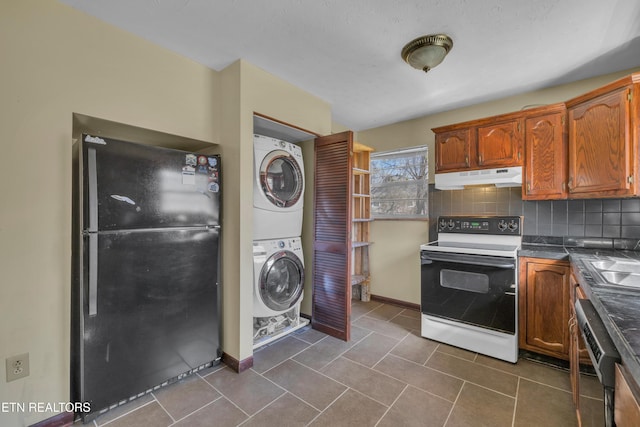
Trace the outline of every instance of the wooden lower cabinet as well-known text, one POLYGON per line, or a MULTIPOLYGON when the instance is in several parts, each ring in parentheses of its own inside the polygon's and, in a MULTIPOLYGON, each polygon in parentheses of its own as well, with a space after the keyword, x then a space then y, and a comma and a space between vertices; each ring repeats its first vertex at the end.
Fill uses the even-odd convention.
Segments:
POLYGON ((615 379, 614 406, 614 418, 616 427, 635 427, 640 426, 640 389, 637 384, 623 366, 616 364, 615 379))
POLYGON ((566 360, 569 359, 570 336, 568 327, 570 316, 569 308, 570 290, 569 282, 570 270, 568 261, 521 257, 519 263, 519 348, 526 350, 566 360))

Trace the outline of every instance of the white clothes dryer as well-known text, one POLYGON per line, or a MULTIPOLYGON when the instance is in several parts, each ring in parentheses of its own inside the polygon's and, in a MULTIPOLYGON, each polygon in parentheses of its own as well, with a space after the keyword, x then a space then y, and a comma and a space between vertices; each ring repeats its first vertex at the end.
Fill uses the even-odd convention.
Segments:
POLYGON ((300 236, 302 231, 303 211, 303 200, 305 184, 302 151, 300 147, 294 144, 273 138, 260 135, 254 135, 254 206, 253 215, 254 221, 253 240, 277 239, 300 236))
POLYGON ((254 317, 273 317, 287 312, 300 303, 303 297, 304 281, 304 268, 301 238, 287 238, 276 240, 254 241, 253 246, 254 274, 254 302, 253 313, 254 317))

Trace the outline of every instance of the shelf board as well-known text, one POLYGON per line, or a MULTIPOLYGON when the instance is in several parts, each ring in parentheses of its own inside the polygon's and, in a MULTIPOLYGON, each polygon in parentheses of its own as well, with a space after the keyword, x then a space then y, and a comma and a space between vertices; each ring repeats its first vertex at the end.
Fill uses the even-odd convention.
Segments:
POLYGON ((375 220, 372 218, 352 218, 351 222, 352 221, 354 223, 371 222, 375 220))
POLYGON ((374 149, 365 145, 354 141, 353 144, 353 151, 356 152, 370 152, 374 151, 374 149))
POLYGON ((365 194, 356 193, 352 194, 352 197, 357 198, 369 198, 371 197, 370 194, 365 194))
POLYGON ((354 167, 352 170, 355 175, 366 175, 370 174, 370 171, 368 170, 354 167))
POLYGON ((351 278, 351 284, 353 285, 351 286, 360 284, 368 280, 368 276, 362 275, 352 275, 351 278))
POLYGON ((352 241, 351 244, 352 249, 355 248, 365 247, 370 245, 374 242, 366 242, 356 241, 352 241))

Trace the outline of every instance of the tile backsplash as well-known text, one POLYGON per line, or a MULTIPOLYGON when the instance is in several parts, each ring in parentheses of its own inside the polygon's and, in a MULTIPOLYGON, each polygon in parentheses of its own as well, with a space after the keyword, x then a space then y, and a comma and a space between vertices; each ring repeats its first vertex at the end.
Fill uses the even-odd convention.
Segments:
POLYGON ((437 237, 436 220, 439 215, 524 215, 524 235, 541 236, 602 237, 609 238, 640 238, 640 199, 604 199, 541 201, 522 201, 520 187, 512 188, 478 187, 461 190, 439 191, 431 183, 429 187, 430 239, 437 237))

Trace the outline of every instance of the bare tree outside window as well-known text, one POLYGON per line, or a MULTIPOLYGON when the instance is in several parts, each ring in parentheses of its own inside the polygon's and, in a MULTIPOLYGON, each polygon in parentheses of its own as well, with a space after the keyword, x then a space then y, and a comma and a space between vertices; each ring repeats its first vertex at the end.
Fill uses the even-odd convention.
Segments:
POLYGON ((381 219, 428 219, 428 159, 426 145, 404 149, 384 152, 375 152, 371 154, 371 211, 374 218, 381 219))

